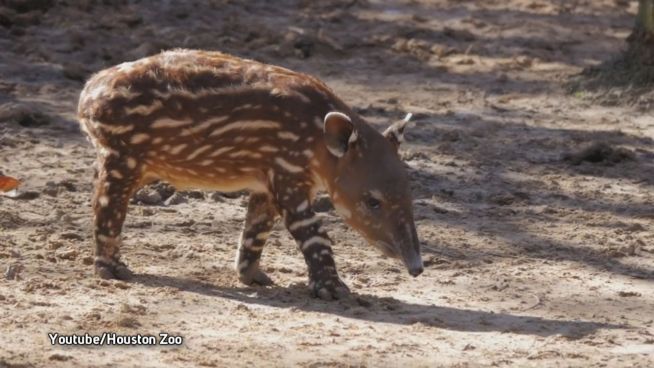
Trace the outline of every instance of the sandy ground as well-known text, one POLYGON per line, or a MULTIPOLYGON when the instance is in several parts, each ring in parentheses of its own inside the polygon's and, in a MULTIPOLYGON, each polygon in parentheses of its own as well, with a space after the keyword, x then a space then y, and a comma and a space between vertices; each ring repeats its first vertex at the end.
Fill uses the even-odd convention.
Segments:
POLYGON ((621 51, 638 2, 610 0, 402 1, 245 1, 113 1, 56 2, 12 0, 1 4, 29 4, 0 9, 0 172, 22 179, 22 198, 0 197, 0 269, 9 271, 0 280, 0 367, 132 366, 149 367, 229 366, 388 367, 565 366, 646 367, 654 363, 654 195, 654 119, 646 102, 631 107, 620 103, 620 90, 613 103, 600 106, 585 98, 583 91, 569 95, 563 86, 570 76, 621 51), (179 193, 175 204, 165 204, 166 190, 158 189, 163 198, 145 196, 130 207, 125 229, 124 259, 138 275, 132 282, 102 281, 92 276, 90 208, 94 152, 79 130, 74 113, 82 82, 92 71, 173 47, 216 49, 318 75, 379 129, 411 110, 416 118, 402 153, 411 173, 418 232, 424 244, 425 274, 413 280, 399 264, 366 245, 330 211, 321 213, 336 243, 335 256, 341 274, 354 293, 350 300, 327 302, 310 298, 306 289, 306 267, 290 236, 278 223, 264 252, 263 267, 277 284, 268 288, 239 285, 231 266, 244 213, 245 197, 196 192, 179 193), (49 344, 48 332, 63 334, 173 334, 184 338, 182 347, 69 347, 49 344), (605 143, 589 160, 574 154, 596 143, 605 143))

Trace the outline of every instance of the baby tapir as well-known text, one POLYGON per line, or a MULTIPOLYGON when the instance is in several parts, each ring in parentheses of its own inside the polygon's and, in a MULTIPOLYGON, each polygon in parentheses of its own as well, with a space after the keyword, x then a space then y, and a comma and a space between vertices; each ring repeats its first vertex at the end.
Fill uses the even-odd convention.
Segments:
POLYGON ((98 172, 93 199, 95 255, 95 272, 101 278, 128 278, 131 272, 120 259, 120 235, 130 198, 139 187, 157 180, 166 181, 178 188, 203 188, 221 191, 249 190, 250 197, 243 231, 239 243, 236 260, 237 277, 244 283, 270 284, 272 280, 258 267, 262 250, 276 217, 280 215, 303 254, 309 270, 309 287, 314 295, 324 299, 337 298, 348 293, 347 286, 339 279, 332 254, 331 241, 310 205, 318 191, 327 190, 338 213, 373 245, 387 255, 401 259, 411 275, 418 276, 423 270, 419 242, 415 228, 407 174, 397 152, 408 119, 393 124, 382 134, 371 127, 336 96, 324 83, 308 75, 216 52, 173 50, 101 71, 89 80, 81 94, 78 109, 80 123, 98 152, 98 172))

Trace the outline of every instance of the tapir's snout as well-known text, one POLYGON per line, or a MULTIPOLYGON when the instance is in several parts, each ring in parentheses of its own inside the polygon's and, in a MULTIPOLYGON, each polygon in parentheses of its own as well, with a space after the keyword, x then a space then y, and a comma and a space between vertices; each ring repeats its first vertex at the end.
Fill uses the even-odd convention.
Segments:
POLYGON ((400 249, 401 258, 411 276, 416 277, 422 273, 424 269, 421 253, 421 248, 415 227, 412 222, 410 226, 405 226, 406 242, 400 249))
POLYGON ((420 253, 420 249, 419 245, 415 247, 394 247, 382 241, 371 242, 385 255, 389 257, 402 260, 410 275, 416 277, 424 272, 423 262, 420 253))
POLYGON ((421 274, 424 270, 423 266, 421 265, 418 267, 417 267, 409 269, 409 274, 413 276, 414 277, 416 277, 421 274))
POLYGON ((417 255, 413 256, 410 260, 404 259, 404 262, 410 275, 414 277, 416 277, 421 274, 424 270, 423 263, 420 254, 418 253, 417 255))

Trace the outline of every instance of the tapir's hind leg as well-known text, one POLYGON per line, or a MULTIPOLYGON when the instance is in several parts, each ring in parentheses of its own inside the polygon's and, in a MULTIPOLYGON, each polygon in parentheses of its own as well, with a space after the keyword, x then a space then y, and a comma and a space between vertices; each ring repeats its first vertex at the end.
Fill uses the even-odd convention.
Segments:
POLYGON ((260 259, 263 248, 273 225, 276 214, 276 210, 268 194, 260 193, 252 193, 250 197, 243 231, 240 238, 236 260, 235 264, 237 273, 240 281, 246 284, 250 284, 254 283, 262 285, 268 285, 272 284, 272 280, 259 268, 260 259))
POLYGON ((129 199, 141 183, 141 168, 136 158, 127 156, 119 156, 115 154, 109 154, 98 158, 98 171, 92 203, 94 215, 95 267, 95 274, 104 279, 127 279, 131 276, 131 272, 124 263, 120 261, 121 230, 126 214, 129 199))

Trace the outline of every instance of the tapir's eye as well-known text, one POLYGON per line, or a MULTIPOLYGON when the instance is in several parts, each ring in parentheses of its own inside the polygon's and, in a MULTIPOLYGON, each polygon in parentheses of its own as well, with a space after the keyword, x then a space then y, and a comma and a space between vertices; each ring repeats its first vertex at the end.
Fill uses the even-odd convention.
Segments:
POLYGON ((377 209, 381 207, 381 202, 377 199, 373 197, 368 197, 366 200, 366 205, 371 209, 377 209))

